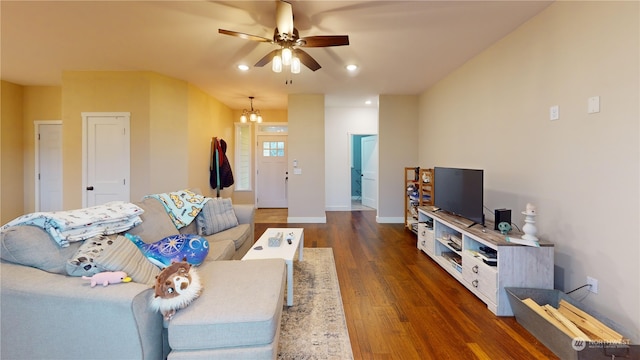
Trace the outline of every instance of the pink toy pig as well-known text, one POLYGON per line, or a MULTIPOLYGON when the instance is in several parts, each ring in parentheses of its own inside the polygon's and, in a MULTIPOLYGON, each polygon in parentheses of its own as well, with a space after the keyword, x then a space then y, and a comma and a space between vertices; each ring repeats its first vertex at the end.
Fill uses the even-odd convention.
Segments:
POLYGON ((92 288, 96 286, 96 284, 101 284, 105 287, 110 284, 114 284, 124 282, 130 282, 131 278, 123 271, 117 271, 113 272, 105 272, 97 273, 91 277, 83 276, 81 277, 86 280, 91 280, 91 286, 92 288))

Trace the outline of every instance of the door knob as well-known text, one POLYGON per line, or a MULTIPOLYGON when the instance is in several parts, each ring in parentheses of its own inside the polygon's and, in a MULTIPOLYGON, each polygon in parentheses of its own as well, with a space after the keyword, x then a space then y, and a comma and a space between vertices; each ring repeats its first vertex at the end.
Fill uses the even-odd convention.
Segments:
POLYGON ((88 191, 93 191, 94 189, 94 187, 92 186, 87 186, 86 189, 88 191))

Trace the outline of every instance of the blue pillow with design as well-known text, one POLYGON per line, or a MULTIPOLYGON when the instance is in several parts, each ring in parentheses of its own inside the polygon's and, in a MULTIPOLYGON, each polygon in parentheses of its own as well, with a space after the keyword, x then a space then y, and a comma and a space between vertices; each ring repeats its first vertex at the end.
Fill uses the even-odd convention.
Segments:
POLYGON ((139 236, 126 233, 125 236, 134 243, 148 260, 160 268, 164 268, 170 265, 174 262, 179 262, 186 258, 188 263, 196 266, 201 264, 209 253, 209 243, 204 237, 194 234, 182 234, 172 235, 153 243, 145 243, 139 236))

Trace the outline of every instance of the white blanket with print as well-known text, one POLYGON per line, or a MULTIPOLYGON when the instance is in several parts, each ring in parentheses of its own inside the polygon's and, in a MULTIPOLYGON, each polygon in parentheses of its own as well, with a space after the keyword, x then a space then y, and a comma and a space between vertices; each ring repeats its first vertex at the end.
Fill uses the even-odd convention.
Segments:
POLYGON ((11 221, 0 228, 0 233, 12 226, 23 225, 30 225, 40 227, 47 231, 61 247, 68 247, 70 242, 81 241, 97 235, 110 235, 126 231, 142 222, 140 215, 144 212, 141 208, 134 204, 121 201, 115 201, 109 203, 92 207, 66 211, 44 212, 39 212, 23 215, 11 221))

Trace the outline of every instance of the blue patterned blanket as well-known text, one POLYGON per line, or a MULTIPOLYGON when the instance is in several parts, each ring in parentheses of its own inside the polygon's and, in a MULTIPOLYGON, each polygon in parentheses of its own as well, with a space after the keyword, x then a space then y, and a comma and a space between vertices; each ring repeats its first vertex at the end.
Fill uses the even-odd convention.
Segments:
POLYGON ((178 230, 190 224, 199 213, 210 198, 200 195, 188 190, 180 190, 180 191, 168 193, 154 194, 145 196, 145 198, 154 198, 160 201, 164 206, 169 216, 178 230))

